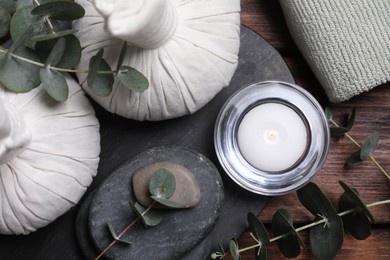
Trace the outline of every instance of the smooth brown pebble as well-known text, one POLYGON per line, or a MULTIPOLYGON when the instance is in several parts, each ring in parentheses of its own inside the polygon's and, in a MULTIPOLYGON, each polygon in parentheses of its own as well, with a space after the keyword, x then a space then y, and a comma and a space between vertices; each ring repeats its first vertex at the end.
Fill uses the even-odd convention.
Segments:
MULTIPOLYGON (((138 203, 139 203, 145 207, 147 207, 154 201, 150 198, 149 187, 149 182, 153 174, 159 169, 163 168, 171 172, 175 178, 176 184, 176 189, 174 193, 170 199, 171 200, 180 204, 185 208, 190 208, 195 206, 199 203, 200 199, 200 190, 197 182, 193 174, 186 168, 178 164, 173 163, 169 162, 160 162, 156 163, 150 164, 142 168, 135 173, 132 180, 133 190, 135 196, 138 203)), ((159 205, 155 207, 164 207, 166 206, 159 205)))

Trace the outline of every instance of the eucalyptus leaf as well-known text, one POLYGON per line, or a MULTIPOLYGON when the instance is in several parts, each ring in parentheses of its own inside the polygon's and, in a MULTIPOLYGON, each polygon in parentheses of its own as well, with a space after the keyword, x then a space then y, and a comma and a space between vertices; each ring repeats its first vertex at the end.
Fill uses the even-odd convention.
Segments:
POLYGON ((4 9, 10 14, 14 13, 16 9, 16 1, 14 0, 0 0, 0 6, 4 9))
POLYGON ((10 25, 11 17, 10 13, 1 6, 0 7, 0 39, 8 34, 10 25))
POLYGON ((59 63, 63 56, 66 48, 66 42, 65 38, 59 38, 51 50, 49 55, 45 63, 45 67, 49 66, 54 67, 59 63))
POLYGON ((348 130, 349 131, 351 130, 355 122, 356 116, 356 108, 353 108, 353 110, 351 114, 348 119, 347 127, 346 127, 348 130))
POLYGON ((365 204, 361 199, 358 194, 357 190, 350 187, 345 183, 341 181, 339 181, 340 184, 349 198, 353 200, 358 208, 362 211, 363 211, 370 220, 371 222, 375 223, 375 220, 373 216, 365 204))
POLYGON ((378 144, 379 140, 379 136, 378 132, 374 131, 371 135, 366 138, 361 148, 360 158, 363 160, 365 160, 369 158, 372 155, 376 148, 378 144))
POLYGON ((119 70, 117 72, 117 76, 124 86, 130 90, 138 92, 142 92, 146 90, 149 86, 149 83, 146 77, 141 73, 135 69, 127 66, 121 66, 119 70))
MULTIPOLYGON (((338 138, 342 137, 351 130, 355 122, 356 114, 356 108, 354 108, 351 114, 348 118, 347 125, 346 127, 330 127, 330 133, 332 138, 338 138)), ((327 116, 328 120, 331 120, 333 116, 331 113, 330 109, 327 110, 329 111, 325 112, 329 114, 327 116)))
POLYGON ((255 258, 255 260, 266 260, 267 258, 267 247, 264 245, 262 245, 258 250, 256 253, 255 258))
POLYGON ((62 21, 70 21, 78 19, 84 16, 85 12, 84 8, 78 4, 72 1, 64 0, 58 0, 56 1, 43 3, 33 8, 31 12, 33 15, 48 16, 54 19, 62 21))
POLYGON ((332 138, 339 138, 344 136, 344 135, 350 130, 344 127, 330 127, 330 134, 332 138))
POLYGON ((159 197, 153 196, 151 196, 152 199, 161 204, 170 208, 181 209, 186 208, 186 205, 181 204, 171 200, 159 197))
POLYGON ((221 251, 221 252, 224 256, 226 253, 224 247, 219 243, 218 242, 218 246, 221 251))
MULTIPOLYGON (((6 88, 10 90, 18 93, 23 92, 27 92, 39 86, 40 82, 39 67, 33 64, 28 63, 15 58, 11 56, 7 56, 0 65, 0 81, 6 88)), ((21 56, 34 61, 39 62, 39 57, 31 50, 27 48, 23 47, 14 51, 14 54, 21 56)))
POLYGON ((118 58, 118 61, 116 70, 119 71, 123 63, 125 55, 126 55, 127 46, 127 42, 125 41, 124 40, 120 54, 118 58))
POLYGON ((132 242, 121 239, 117 236, 111 223, 109 223, 111 222, 107 223, 107 225, 111 234, 111 235, 115 241, 116 241, 126 244, 131 245, 132 243, 132 242))
POLYGON ((40 69, 40 78, 42 82, 42 84, 47 93, 55 100, 61 102, 65 101, 68 99, 69 91, 67 83, 64 77, 61 72, 54 71, 50 69, 50 65, 40 69))
POLYGON ((348 166, 354 166, 359 164, 364 161, 361 158, 361 149, 359 149, 353 153, 347 160, 347 162, 346 162, 348 166))
POLYGON ((109 73, 98 73, 98 71, 111 71, 111 69, 107 62, 102 59, 104 51, 102 48, 97 54, 90 59, 89 68, 89 72, 87 78, 87 82, 89 87, 96 95, 101 96, 108 96, 112 90, 112 86, 114 82, 114 78, 113 74, 109 73))
POLYGON ((323 193, 317 185, 310 181, 307 185, 297 191, 298 197, 303 206, 307 209, 316 217, 320 214, 324 216, 330 216, 337 215, 337 212, 327 197, 323 193))
POLYGON ((174 194, 176 187, 176 183, 175 178, 171 172, 163 168, 160 168, 162 169, 157 170, 152 176, 149 182, 149 190, 150 194, 156 198, 170 199, 169 198, 174 194))
POLYGON ((143 223, 145 227, 151 226, 155 226, 161 223, 163 219, 163 212, 159 210, 153 209, 149 209, 149 210, 145 215, 144 213, 146 210, 146 208, 145 208, 138 203, 137 202, 133 204, 131 204, 131 205, 133 209, 137 214, 137 215, 141 217, 142 223, 143 223))
MULTIPOLYGON (((33 37, 42 33, 42 28, 46 28, 44 26, 45 23, 43 17, 34 16, 31 14, 32 6, 27 6, 17 10, 12 17, 10 25, 10 34, 13 41, 16 42, 16 39, 24 34, 27 28, 30 26, 34 28, 33 32, 29 37, 33 37)), ((34 49, 35 44, 34 40, 28 39, 25 44, 27 46, 34 49)))
POLYGON ((343 237, 344 233, 342 220, 336 220, 331 217, 325 225, 321 224, 315 226, 310 229, 310 242, 313 254, 319 259, 325 259, 323 260, 333 259, 337 255, 341 248, 343 241, 343 237))
POLYGON ((66 36, 71 35, 77 32, 77 30, 75 29, 69 29, 65 30, 56 32, 53 33, 53 32, 46 34, 39 34, 32 37, 31 40, 34 41, 38 42, 39 41, 44 41, 52 39, 54 39, 66 36))
POLYGON ((333 118, 333 113, 331 109, 332 108, 326 107, 324 113, 325 111, 325 115, 328 121, 332 120, 333 118))
POLYGON ((313 253, 318 259, 333 259, 340 250, 343 242, 343 223, 336 210, 328 199, 316 184, 311 182, 297 191, 298 197, 303 206, 311 212, 315 216, 317 220, 322 219, 326 220, 324 224, 320 224, 315 226, 310 229, 310 241, 313 253))
POLYGON ((279 249, 285 257, 290 258, 297 257, 300 253, 300 244, 304 245, 298 234, 293 226, 292 218, 288 211, 284 209, 279 209, 274 213, 272 220, 272 229, 275 236, 279 236, 287 234, 288 235, 276 241, 277 245, 279 249))
POLYGON ((257 216, 250 212, 249 212, 247 216, 247 218, 250 230, 257 240, 261 242, 264 245, 268 245, 270 241, 270 238, 268 233, 262 222, 257 218, 257 216))
POLYGON ((230 253, 233 259, 235 260, 239 260, 241 259, 239 251, 238 245, 235 239, 232 239, 229 244, 230 253))
MULTIPOLYGON (((367 238, 371 235, 371 226, 370 221, 365 213, 361 209, 357 208, 358 206, 355 200, 353 200, 345 191, 340 199, 339 208, 340 211, 344 211, 352 209, 356 209, 353 212, 343 216, 342 217, 345 229, 355 238, 359 240, 363 240, 367 238)), ((358 191, 354 188, 350 188, 354 192, 358 195, 358 191)))
MULTIPOLYGON (((65 56, 64 54, 59 63, 56 66, 60 68, 70 69, 75 67, 79 63, 81 56, 81 48, 80 43, 77 37, 73 35, 68 35, 64 37, 66 41, 65 56)), ((56 40, 52 39, 52 40, 41 41, 37 42, 35 48, 36 52, 43 61, 47 59, 48 55, 55 44, 56 40)))
MULTIPOLYGON (((33 1, 29 0, 17 0, 16 3, 16 10, 23 9, 21 8, 28 7, 32 7, 33 5, 33 1)), ((4 0, 6 1, 8 0, 4 0)))
POLYGON ((17 39, 14 39, 12 44, 6 55, 8 56, 8 55, 12 53, 17 49, 23 46, 24 46, 24 44, 31 35, 33 32, 33 28, 32 26, 28 26, 23 32, 23 33, 16 38, 17 39))

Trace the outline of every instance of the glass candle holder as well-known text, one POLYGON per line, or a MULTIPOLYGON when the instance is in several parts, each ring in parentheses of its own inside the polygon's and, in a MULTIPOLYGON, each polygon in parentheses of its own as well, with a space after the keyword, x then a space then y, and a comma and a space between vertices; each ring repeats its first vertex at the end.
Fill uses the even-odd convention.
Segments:
POLYGON ((328 123, 322 108, 312 95, 302 88, 296 85, 284 82, 271 81, 252 84, 239 90, 225 103, 217 118, 214 135, 214 142, 217 155, 222 166, 231 179, 244 188, 252 192, 269 196, 281 195, 299 189, 309 182, 321 168, 325 161, 328 153, 330 136, 328 123))

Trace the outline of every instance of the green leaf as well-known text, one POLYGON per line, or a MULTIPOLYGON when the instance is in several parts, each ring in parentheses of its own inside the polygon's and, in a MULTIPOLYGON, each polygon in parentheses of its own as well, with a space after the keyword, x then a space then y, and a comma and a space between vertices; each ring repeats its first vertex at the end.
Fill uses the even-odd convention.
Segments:
MULTIPOLYGON (((28 63, 24 61, 19 60, 8 55, 0 65, 0 80, 3 85, 8 89, 15 92, 27 92, 39 86, 40 82, 39 71, 39 67, 33 64, 28 63)), ((39 62, 39 57, 31 50, 27 48, 23 47, 18 49, 14 51, 14 54, 24 57, 31 60, 39 62)))
POLYGON ((360 158, 363 160, 365 160, 369 158, 372 155, 376 148, 378 144, 379 139, 379 135, 378 132, 375 131, 369 136, 365 139, 364 143, 361 148, 360 158))
POLYGON ((7 56, 12 53, 17 49, 23 46, 24 46, 24 44, 31 35, 33 32, 33 28, 32 26, 29 26, 23 31, 24 32, 20 35, 15 39, 14 39, 13 43, 8 51, 6 55, 7 56))
POLYGON ((266 260, 267 258, 267 247, 264 245, 262 245, 258 250, 255 257, 255 260, 266 260))
POLYGON ((326 107, 325 110, 325 115, 328 121, 332 120, 333 118, 333 113, 331 109, 332 108, 326 107))
POLYGON ((121 239, 117 236, 111 223, 109 222, 108 221, 107 225, 112 236, 114 240, 115 240, 122 243, 130 245, 132 244, 132 242, 121 239))
MULTIPOLYGON (((354 108, 351 114, 348 119, 347 126, 345 127, 330 127, 330 133, 332 138, 338 138, 342 137, 348 132, 351 130, 355 122, 356 114, 356 108, 354 108)), ((330 118, 327 120, 331 120, 333 115, 331 114, 326 116, 330 118)), ((330 108, 328 111, 328 114, 331 113, 330 108)))
POLYGON ((257 240, 261 242, 264 245, 268 245, 270 241, 269 235, 266 229, 263 224, 257 217, 257 216, 250 212, 249 212, 247 216, 247 218, 250 230, 257 240))
POLYGON ((119 71, 123 63, 124 58, 126 54, 127 47, 127 43, 125 40, 124 43, 123 43, 121 51, 119 56, 116 70, 119 71))
POLYGON ((219 247, 223 255, 224 254, 225 256, 226 253, 224 247, 219 243, 218 242, 218 247, 219 247))
POLYGON ((77 30, 75 29, 67 29, 69 30, 65 30, 56 32, 51 32, 47 34, 39 34, 35 36, 34 36, 30 39, 33 41, 39 42, 37 41, 44 41, 58 38, 71 35, 77 32, 77 30))
POLYGON ((14 13, 16 9, 16 1, 12 0, 0 0, 0 6, 4 9, 10 14, 14 13))
POLYGON ((253 235, 261 244, 259 248, 258 249, 256 256, 256 260, 265 260, 267 257, 267 251, 266 244, 267 246, 270 242, 270 238, 268 233, 262 222, 257 218, 257 216, 252 213, 248 213, 247 218, 250 230, 253 235))
POLYGON ((10 25, 11 17, 10 13, 1 6, 0 7, 0 39, 8 34, 10 25))
POLYGON ((291 217, 287 210, 283 209, 279 209, 274 213, 272 220, 272 229, 275 236, 279 236, 283 235, 288 234, 288 235, 276 241, 277 245, 279 249, 285 257, 289 258, 293 258, 297 257, 300 253, 300 244, 304 245, 298 234, 293 226, 293 222, 291 217))
POLYGON ((353 110, 350 116, 349 117, 347 125, 347 127, 346 127, 348 130, 349 131, 351 130, 355 122, 356 114, 356 108, 353 108, 353 110))
POLYGON ((18 10, 28 6, 28 7, 32 7, 33 5, 33 1, 29 0, 17 0, 16 3, 16 10, 18 10))
POLYGON ((171 172, 163 168, 157 170, 152 176, 149 183, 149 191, 151 195, 157 198, 169 199, 174 194, 176 187, 176 183, 175 178, 171 172))
POLYGON ((181 209, 186 208, 186 206, 178 203, 174 201, 167 199, 159 197, 153 196, 151 196, 152 199, 161 204, 170 208, 181 209))
POLYGON ((33 15, 48 16, 56 20, 65 21, 70 21, 78 19, 84 16, 85 12, 84 8, 78 4, 72 1, 62 0, 58 0, 56 1, 43 3, 33 8, 31 12, 33 15))
POLYGON ((353 189, 350 187, 345 183, 341 181, 339 181, 340 185, 341 185, 345 192, 351 200, 353 200, 358 208, 363 211, 370 220, 371 222, 375 223, 375 220, 373 216, 365 204, 361 199, 356 189, 353 189))
POLYGON ((57 101, 62 102, 67 100, 68 99, 69 91, 67 83, 62 73, 55 71, 51 70, 49 66, 45 67, 40 69, 40 78, 42 82, 43 86, 46 91, 51 97, 57 101))
POLYGON ((121 66, 117 73, 117 76, 124 86, 130 90, 138 92, 142 92, 146 90, 149 86, 149 83, 146 77, 141 73, 135 69, 127 66, 121 66))
POLYGON ((361 149, 359 149, 353 153, 347 160, 347 162, 346 162, 348 166, 354 166, 360 164, 363 160, 361 158, 361 149))
POLYGON ((27 6, 20 9, 18 9, 12 17, 10 25, 10 34, 13 41, 15 42, 17 38, 23 35, 28 27, 30 26, 34 29, 33 33, 29 36, 29 38, 26 42, 25 45, 33 49, 36 43, 30 39, 32 37, 41 33, 41 29, 46 27, 42 26, 45 21, 40 17, 31 15, 32 6, 27 6))
MULTIPOLYGON (((348 214, 343 216, 342 217, 345 229, 355 238, 359 240, 363 240, 367 238, 371 235, 371 226, 370 221, 365 213, 361 209, 357 209, 356 210, 357 204, 345 191, 341 198, 339 206, 340 211, 344 211, 352 209, 356 209, 354 212, 348 214)), ((354 192, 358 195, 358 191, 353 188, 349 188, 354 192)))
POLYGON ((63 56, 66 48, 66 42, 65 38, 59 38, 51 50, 49 55, 45 63, 45 67, 50 66, 55 67, 59 63, 63 56))
MULTIPOLYGON (((75 67, 79 63, 81 56, 81 48, 80 43, 77 37, 73 35, 69 35, 64 37, 66 41, 66 47, 65 51, 66 55, 63 55, 60 61, 56 66, 60 68, 70 69, 75 67)), ((57 40, 48 40, 42 41, 37 42, 35 48, 36 52, 43 61, 47 59, 48 55, 55 44, 57 40)))
POLYGON ((315 216, 317 220, 321 218, 325 219, 325 223, 315 226, 310 229, 310 241, 313 253, 318 259, 333 259, 340 250, 343 242, 343 223, 337 212, 327 197, 321 191, 318 186, 313 183, 310 183, 297 191, 298 197, 303 206, 311 212, 315 216))
POLYGON ((155 226, 161 223, 163 219, 163 215, 162 211, 153 209, 149 209, 149 211, 145 214, 142 213, 145 212, 146 209, 138 203, 137 202, 133 204, 131 204, 131 205, 133 209, 137 214, 139 216, 140 216, 143 223, 145 227, 151 226, 155 226))
POLYGON ((330 127, 330 134, 332 138, 339 138, 344 136, 349 130, 347 128, 343 127, 330 127))
POLYGON ((236 243, 235 239, 232 239, 230 242, 229 246, 231 255, 234 260, 239 260, 241 259, 237 242, 236 243))
POLYGON ((98 73, 98 70, 103 71, 111 71, 111 69, 107 63, 102 59, 104 51, 102 48, 97 54, 90 59, 89 68, 89 73, 87 78, 87 82, 89 87, 96 95, 101 96, 108 96, 112 90, 112 86, 114 82, 114 78, 113 74, 104 73, 98 73))

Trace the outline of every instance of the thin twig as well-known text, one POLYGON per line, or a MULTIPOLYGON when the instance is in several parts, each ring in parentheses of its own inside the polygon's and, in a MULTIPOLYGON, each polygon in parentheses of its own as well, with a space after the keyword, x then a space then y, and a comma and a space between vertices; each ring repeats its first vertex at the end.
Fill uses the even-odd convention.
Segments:
MULTIPOLYGON (((390 176, 385 170, 371 154, 369 157, 380 170, 390 181, 390 176)), ((361 148, 361 145, 351 136, 347 133, 345 133, 345 136, 351 141, 358 147, 361 148)), ((332 119, 330 119, 330 121, 334 126, 339 127, 341 127, 332 119)))
MULTIPOLYGON (((126 227, 118 236, 118 239, 120 239, 131 227, 141 219, 141 217, 148 213, 156 203, 156 201, 152 201, 154 202, 143 212, 126 227)), ((96 260, 100 259, 110 248, 116 244, 117 240, 113 240, 96 258, 94 259, 96 260)))

